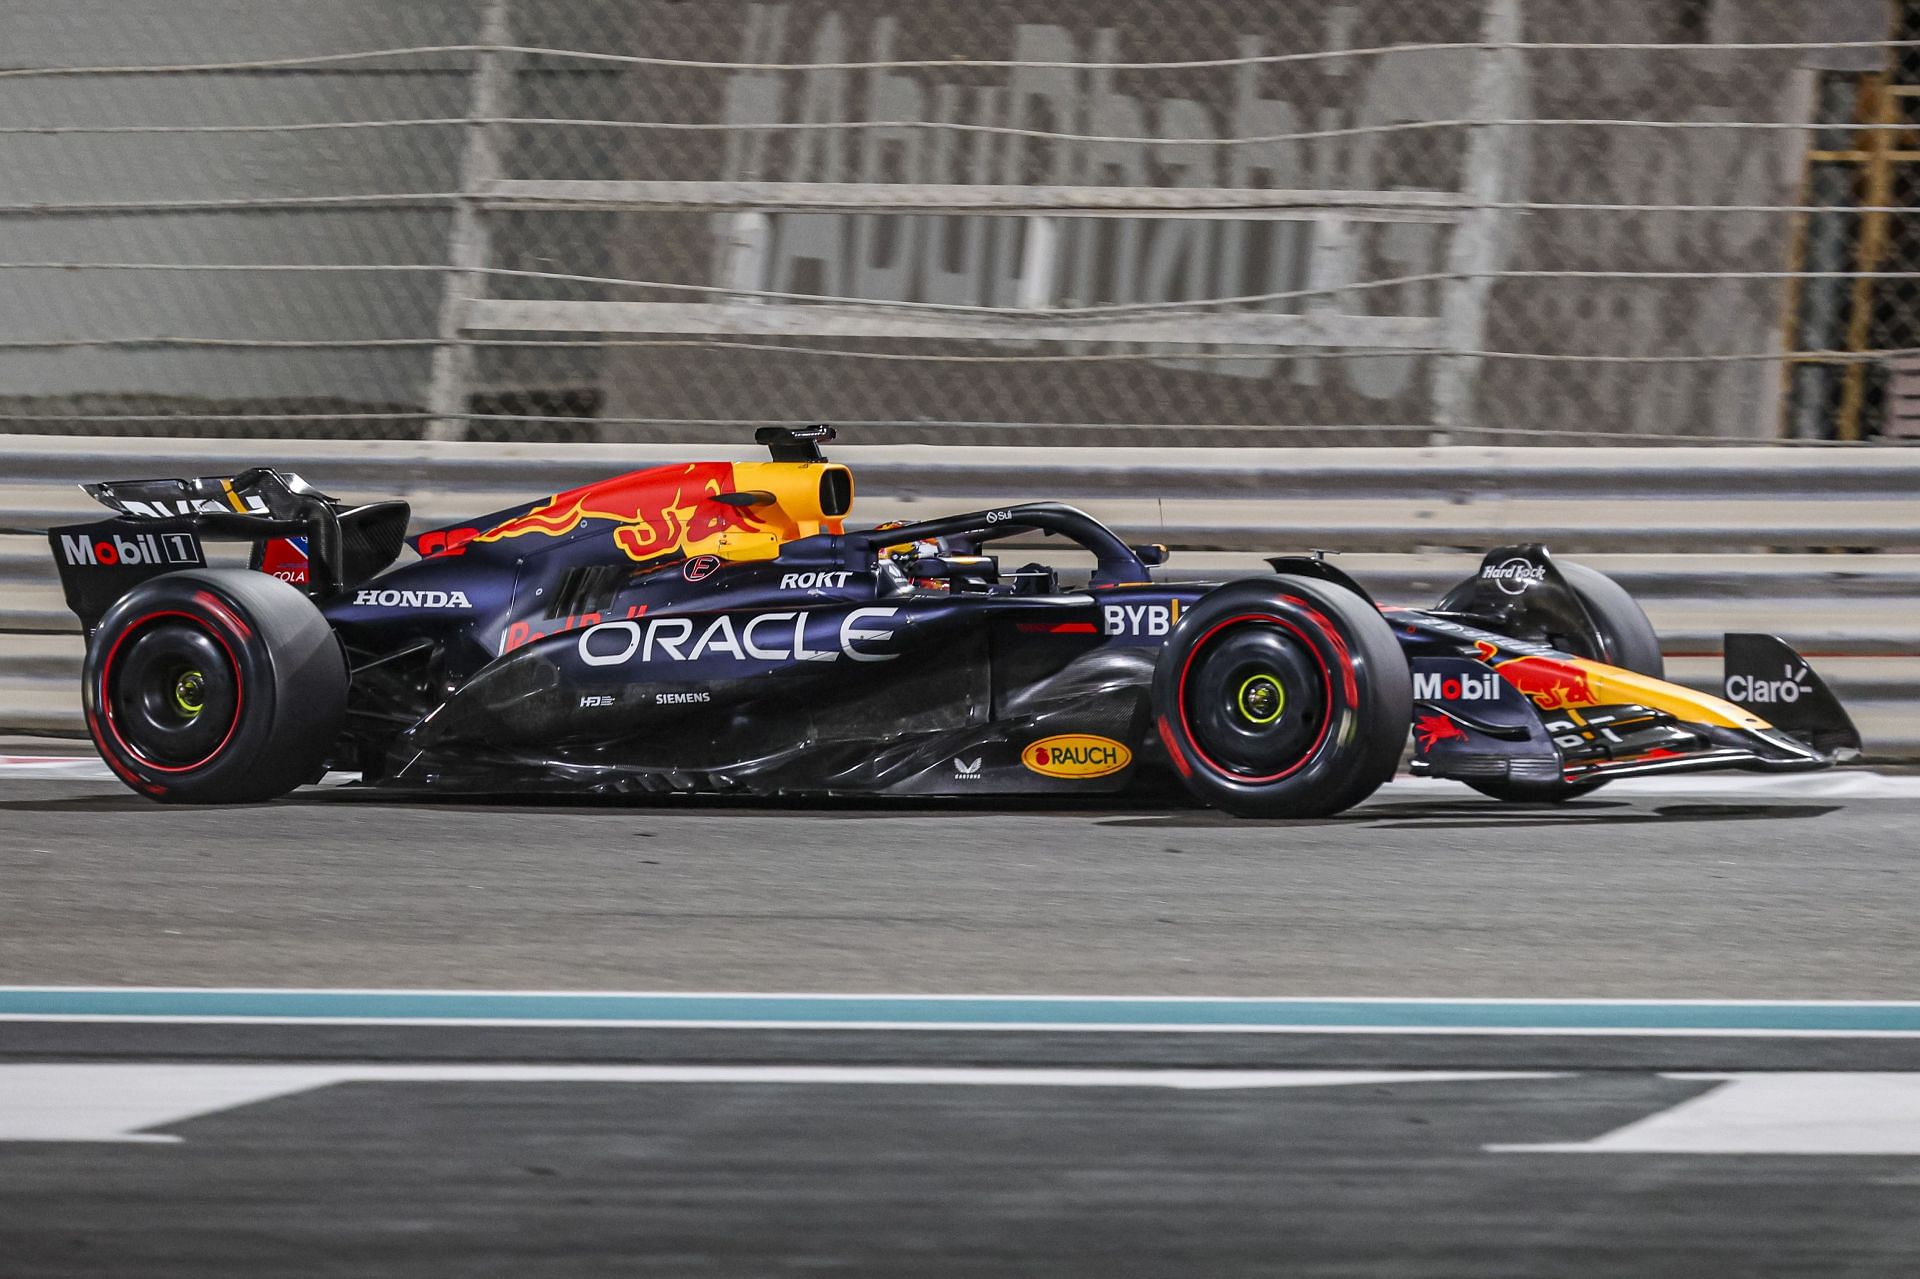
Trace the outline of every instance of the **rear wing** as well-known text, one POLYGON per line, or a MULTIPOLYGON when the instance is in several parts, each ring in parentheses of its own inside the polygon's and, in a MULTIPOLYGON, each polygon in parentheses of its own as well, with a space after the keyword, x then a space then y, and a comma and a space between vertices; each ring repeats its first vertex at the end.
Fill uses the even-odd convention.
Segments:
POLYGON ((411 508, 403 501, 384 501, 350 508, 292 474, 255 467, 232 477, 133 480, 83 485, 84 492, 117 513, 111 520, 52 528, 47 534, 69 607, 90 631, 111 604, 140 582, 164 573, 206 564, 203 537, 253 542, 252 566, 303 587, 315 600, 325 600, 391 565, 403 545, 411 508))

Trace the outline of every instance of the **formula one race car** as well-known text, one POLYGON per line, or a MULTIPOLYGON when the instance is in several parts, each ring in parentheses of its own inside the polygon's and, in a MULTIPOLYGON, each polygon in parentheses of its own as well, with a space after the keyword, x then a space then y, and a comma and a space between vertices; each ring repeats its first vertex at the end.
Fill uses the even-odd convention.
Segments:
POLYGON ((1712 768, 1821 769, 1861 747, 1849 718, 1804 660, 1770 636, 1728 636, 1725 700, 1665 682, 1656 637, 1637 604, 1607 577, 1528 545, 1499 548, 1433 609, 1376 606, 1362 587, 1322 558, 1273 558, 1272 574, 1221 583, 1154 582, 1165 548, 1133 545, 1074 507, 1041 501, 876 528, 848 527, 854 479, 819 451, 829 428, 763 428, 772 461, 687 463, 645 469, 411 538, 417 557, 393 568, 408 538, 405 502, 346 506, 291 475, 260 468, 230 478, 141 480, 86 486, 118 518, 49 532, 68 601, 89 632, 83 708, 94 744, 127 785, 160 801, 259 802, 341 769, 383 786, 414 790, 866 796, 1088 795, 1164 790, 1250 817, 1309 817, 1350 808, 1395 774, 1412 730, 1414 774, 1457 779, 1497 799, 1552 802, 1623 777, 1712 768), (1092 555, 1091 577, 1071 587, 1043 563, 1004 567, 991 546, 1055 536, 1092 555), (252 569, 206 567, 204 537, 252 541, 252 569))

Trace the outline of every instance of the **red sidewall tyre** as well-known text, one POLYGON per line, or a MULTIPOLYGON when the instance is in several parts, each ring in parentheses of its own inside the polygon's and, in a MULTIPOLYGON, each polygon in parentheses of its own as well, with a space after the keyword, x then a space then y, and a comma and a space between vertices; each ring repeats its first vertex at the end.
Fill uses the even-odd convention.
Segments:
POLYGON ((1281 575, 1232 583, 1213 592, 1185 612, 1159 655, 1153 687, 1154 716, 1163 744, 1188 790, 1202 801, 1242 816, 1280 818, 1326 816, 1357 804, 1394 775, 1411 723, 1412 691, 1408 664, 1391 628, 1371 603, 1334 583, 1281 575))
POLYGON ((90 639, 83 677, 83 708, 90 735, 107 764, 131 788, 162 802, 206 803, 258 802, 287 793, 321 770, 344 725, 349 677, 344 654, 326 619, 299 589, 260 572, 210 569, 167 574, 140 584, 110 608, 90 639))

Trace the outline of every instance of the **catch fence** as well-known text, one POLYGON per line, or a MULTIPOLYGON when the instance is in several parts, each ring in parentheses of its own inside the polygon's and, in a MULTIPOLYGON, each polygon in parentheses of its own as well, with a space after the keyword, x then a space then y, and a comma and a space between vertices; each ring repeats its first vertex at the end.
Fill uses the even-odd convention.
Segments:
POLYGON ((965 6, 882 0, 316 0, 70 0, 11 5, 0 101, 0 430, 369 438, 715 441, 767 420, 836 420, 859 440, 1039 444, 1721 443, 1895 441, 1920 433, 1920 5, 1911 0, 1065 0, 988 0, 965 6))

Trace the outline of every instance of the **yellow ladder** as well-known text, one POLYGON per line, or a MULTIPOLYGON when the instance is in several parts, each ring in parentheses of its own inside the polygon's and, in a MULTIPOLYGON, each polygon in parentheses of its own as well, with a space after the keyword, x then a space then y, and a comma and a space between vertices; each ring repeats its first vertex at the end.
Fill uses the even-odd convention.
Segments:
MULTIPOLYGON (((1863 439, 1862 418, 1865 403, 1869 355, 1874 348, 1874 304, 1879 280, 1874 277, 1884 263, 1895 217, 1889 210, 1896 200, 1896 167, 1920 162, 1920 125, 1909 102, 1920 102, 1920 85, 1896 82, 1894 71, 1863 74, 1858 81, 1854 115, 1855 145, 1844 149, 1809 149, 1803 167, 1799 204, 1810 207, 1814 197, 1813 179, 1817 165, 1851 165, 1859 170, 1853 186, 1861 212, 1853 253, 1855 269, 1844 348, 1837 351, 1790 356, 1783 373, 1783 403, 1790 405, 1795 391, 1794 368, 1805 364, 1844 365, 1842 391, 1835 426, 1835 438, 1851 441, 1863 439)), ((1802 350, 1800 314, 1804 282, 1795 275, 1787 289, 1785 324, 1787 350, 1802 350)), ((1920 29, 1920 0, 1890 0, 1890 40, 1898 40, 1905 29, 1920 29)), ((1791 248, 1791 271, 1805 271, 1811 218, 1818 215, 1798 212, 1791 248)), ((1829 130, 1844 131, 1848 125, 1832 125, 1829 130)))

